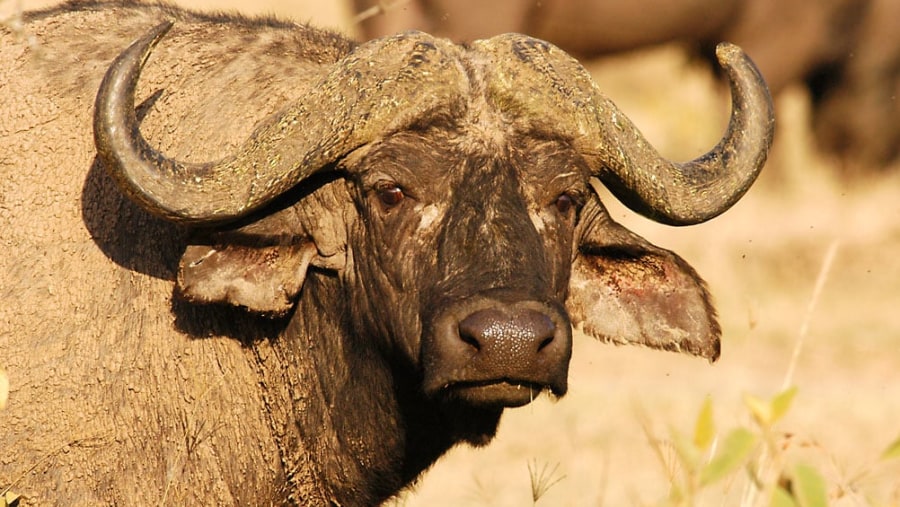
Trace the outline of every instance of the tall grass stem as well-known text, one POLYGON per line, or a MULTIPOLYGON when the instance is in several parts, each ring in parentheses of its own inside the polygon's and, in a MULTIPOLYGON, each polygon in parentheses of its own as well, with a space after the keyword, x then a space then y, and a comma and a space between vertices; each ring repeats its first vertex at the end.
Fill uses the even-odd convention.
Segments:
POLYGON ((791 357, 780 391, 783 391, 791 387, 800 353, 805 343, 815 309, 829 274, 840 243, 840 240, 833 240, 829 246, 823 259, 812 294, 805 313, 791 357))

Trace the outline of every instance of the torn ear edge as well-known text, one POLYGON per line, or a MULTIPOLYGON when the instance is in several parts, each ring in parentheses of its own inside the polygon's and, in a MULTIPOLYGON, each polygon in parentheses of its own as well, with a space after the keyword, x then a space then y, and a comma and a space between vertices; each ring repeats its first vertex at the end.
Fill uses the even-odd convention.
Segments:
POLYGON ((567 305, 574 325, 593 337, 606 342, 637 345, 700 356, 714 363, 720 355, 720 329, 706 284, 689 264, 673 252, 657 247, 606 217, 593 223, 573 262, 567 305))
POLYGON ((331 271, 343 271, 347 258, 345 229, 342 211, 349 200, 341 178, 315 183, 314 190, 306 189, 301 199, 295 196, 237 223, 218 228, 194 230, 180 262, 176 282, 176 295, 189 302, 203 304, 226 304, 245 308, 253 312, 275 317, 286 315, 292 310, 311 266, 331 271))
POLYGON ((287 314, 292 308, 301 289, 310 265, 333 270, 340 265, 337 260, 320 255, 314 242, 310 240, 284 245, 267 245, 255 246, 236 243, 217 245, 189 245, 182 256, 177 274, 176 287, 177 294, 186 301, 203 304, 220 303, 242 307, 253 312, 277 317, 287 314))
POLYGON ((279 316, 285 314, 290 310, 301 287, 311 260, 315 253, 315 245, 309 241, 300 244, 252 247, 238 244, 209 245, 189 245, 184 252, 179 267, 176 285, 179 296, 192 303, 220 303, 243 307, 254 312, 279 316))

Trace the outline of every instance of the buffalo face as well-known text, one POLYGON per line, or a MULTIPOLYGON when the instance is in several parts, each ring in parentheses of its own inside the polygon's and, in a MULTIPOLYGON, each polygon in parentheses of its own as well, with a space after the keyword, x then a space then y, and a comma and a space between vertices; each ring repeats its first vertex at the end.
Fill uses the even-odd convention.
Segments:
POLYGON ((355 161, 360 224, 350 244, 360 286, 351 291, 367 300, 356 305, 387 321, 383 324, 371 322, 373 328, 383 330, 383 339, 394 343, 420 367, 424 393, 436 397, 452 397, 478 404, 523 405, 545 389, 564 395, 571 347, 571 325, 564 304, 566 298, 578 212, 588 193, 586 165, 564 141, 512 134, 484 139, 475 126, 457 125, 452 128, 401 133, 369 146, 355 161))
POLYGON ((505 35, 463 47, 416 32, 363 44, 335 65, 304 98, 263 123, 236 154, 216 162, 193 165, 164 157, 141 138, 134 112, 134 91, 144 60, 172 24, 162 24, 117 57, 101 84, 95 111, 95 137, 99 156, 126 195, 162 218, 213 231, 204 242, 187 248, 177 277, 180 294, 195 302, 224 302, 267 313, 287 314, 300 296, 309 268, 338 278, 351 339, 374 342, 388 363, 405 365, 426 397, 486 407, 522 406, 543 391, 565 394, 573 325, 602 340, 687 352, 715 360, 719 353, 718 328, 703 282, 682 259, 641 239, 611 220, 592 187, 595 177, 628 206, 653 219, 674 225, 706 221, 730 207, 749 187, 764 162, 772 134, 772 102, 753 64, 735 46, 722 45, 719 56, 731 81, 734 106, 727 134, 710 153, 681 165, 662 159, 630 122, 598 90, 580 64, 547 43, 519 35, 505 35))

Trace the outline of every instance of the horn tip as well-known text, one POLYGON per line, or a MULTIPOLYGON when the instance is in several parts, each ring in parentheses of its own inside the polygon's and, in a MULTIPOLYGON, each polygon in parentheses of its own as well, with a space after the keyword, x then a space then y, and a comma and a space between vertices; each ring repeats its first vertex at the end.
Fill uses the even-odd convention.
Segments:
POLYGON ((726 65, 731 62, 744 55, 743 50, 738 46, 729 42, 720 42, 716 47, 716 54, 717 58, 721 64, 726 65))
POLYGON ((174 21, 170 20, 165 20, 154 27, 145 37, 150 40, 149 45, 151 49, 169 32, 174 25, 174 21))

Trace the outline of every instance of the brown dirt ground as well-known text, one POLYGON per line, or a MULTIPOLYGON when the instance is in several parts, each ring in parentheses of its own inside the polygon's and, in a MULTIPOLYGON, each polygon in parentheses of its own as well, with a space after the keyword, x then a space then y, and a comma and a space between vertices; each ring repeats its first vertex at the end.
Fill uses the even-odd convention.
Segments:
MULTIPOLYGON (((724 330, 722 359, 715 365, 667 353, 602 345, 580 335, 576 339, 569 394, 561 400, 540 399, 525 408, 507 411, 496 440, 485 449, 456 448, 425 474, 414 488, 392 502, 396 505, 526 505, 532 502, 528 467, 545 468, 557 482, 536 504, 543 505, 659 505, 671 484, 640 423, 643 412, 654 434, 665 438, 673 427, 689 433, 704 398, 712 398, 719 430, 752 424, 741 399, 747 393, 767 397, 780 392, 826 250, 836 241, 839 248, 813 312, 791 384, 799 388, 793 407, 778 428, 794 436, 785 442, 787 460, 811 463, 826 477, 832 505, 900 505, 900 465, 875 464, 881 451, 900 434, 900 170, 884 177, 840 178, 835 163, 814 151, 808 127, 808 97, 799 89, 782 94, 778 101, 778 133, 773 153, 760 181, 736 207, 711 223, 677 230, 650 223, 606 199, 616 218, 655 243, 679 252, 706 278, 717 301, 724 330)), ((667 155, 678 160, 696 156, 715 143, 727 116, 727 93, 717 86, 707 70, 690 62, 677 48, 664 48, 590 66, 601 86, 667 155)), ((186 0, 178 3, 203 8, 236 9, 246 13, 275 13, 352 32, 351 11, 345 1, 295 0, 186 0)), ((749 482, 741 475, 713 488, 698 498, 697 505, 735 505, 749 482)), ((16 5, 13 0, 0 0, 0 17, 16 5)), ((26 9, 55 2, 26 0, 26 9)))

